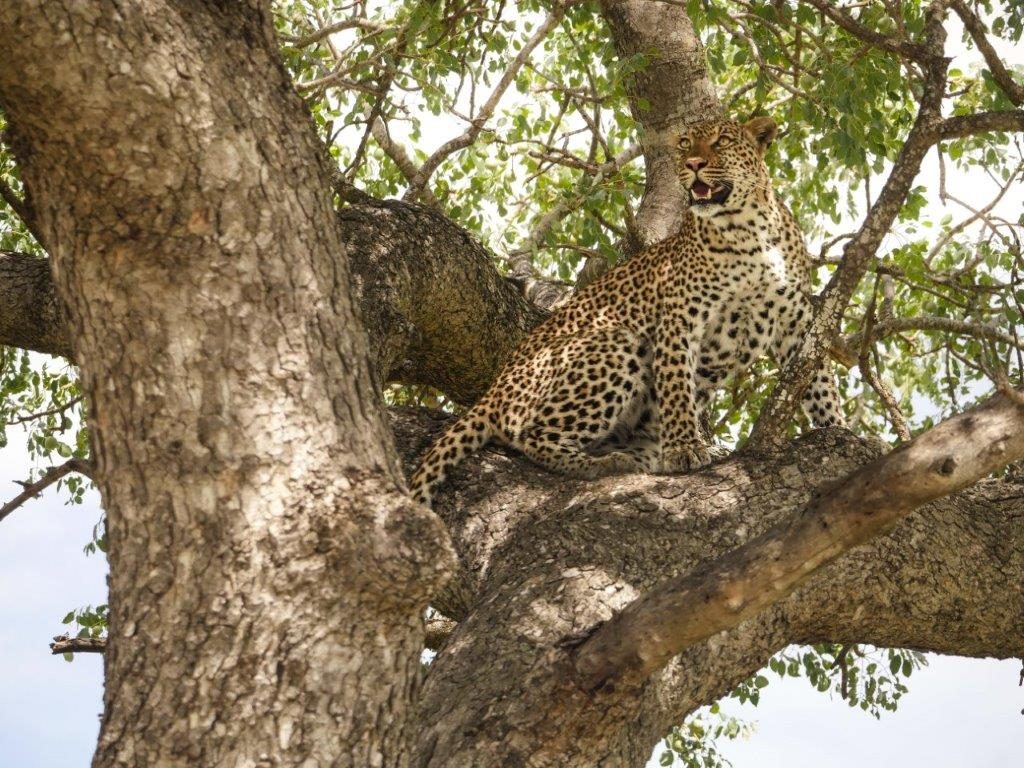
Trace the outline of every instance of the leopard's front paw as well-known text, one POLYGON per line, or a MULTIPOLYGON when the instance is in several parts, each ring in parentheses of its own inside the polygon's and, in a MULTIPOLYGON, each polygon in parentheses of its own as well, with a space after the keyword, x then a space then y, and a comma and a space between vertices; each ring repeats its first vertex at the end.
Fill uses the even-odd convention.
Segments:
POLYGON ((702 444, 693 444, 683 448, 666 450, 663 454, 659 470, 659 474, 671 474, 693 470, 708 464, 720 455, 717 448, 702 444))

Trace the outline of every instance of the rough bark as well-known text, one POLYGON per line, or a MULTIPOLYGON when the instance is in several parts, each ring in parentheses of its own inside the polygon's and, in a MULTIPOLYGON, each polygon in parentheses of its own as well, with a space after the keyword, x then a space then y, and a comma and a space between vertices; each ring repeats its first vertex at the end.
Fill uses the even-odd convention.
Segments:
MULTIPOLYGON (((809 435, 779 457, 736 457, 688 477, 621 477, 588 484, 554 477, 505 454, 488 451, 465 464, 436 502, 455 540, 461 571, 445 605, 462 620, 429 672, 414 720, 406 711, 419 692, 420 610, 448 568, 448 543, 434 518, 407 505, 375 400, 373 372, 437 386, 468 402, 537 315, 487 264, 486 254, 448 221, 410 205, 366 205, 331 212, 328 169, 281 69, 262 7, 146 2, 128 7, 0 3, 0 46, 15 65, 0 70, 0 94, 69 312, 92 414, 100 482, 109 516, 113 578, 106 717, 96 764, 353 764, 618 766, 643 763, 654 741, 688 712, 725 692, 786 643, 827 640, 899 645, 970 655, 1024 654, 1024 484, 993 480, 917 511, 886 536, 847 554, 796 592, 738 626, 695 645, 646 680, 591 695, 574 683, 571 652, 594 628, 664 579, 689 572, 750 540, 877 455, 878 448, 839 431, 809 435), (362 306, 379 351, 368 357, 348 284, 362 287, 362 306)), ((654 138, 708 114, 700 47, 682 9, 668 4, 606 1, 603 5, 623 56, 658 49, 650 73, 630 86, 652 106, 637 116, 654 138)), ((651 142, 642 239, 657 239, 677 227, 679 192, 661 144, 651 142)), ((405 414, 396 422, 408 464, 444 424, 405 414)), ((0 289, 0 306, 23 300, 0 289)))
POLYGON ((635 251, 678 232, 688 200, 680 186, 675 166, 674 141, 692 123, 721 116, 722 108, 707 73, 703 46, 684 8, 677 5, 639 0, 602 0, 601 9, 610 29, 618 57, 623 60, 642 54, 649 59, 647 66, 633 75, 626 83, 634 118, 642 129, 646 176, 645 193, 636 215, 636 227, 640 242, 627 244, 627 248, 635 251))
POLYGON ((253 2, 233 5, 151 0, 138 3, 0 3, 0 104, 11 127, 14 148, 51 254, 57 287, 65 302, 90 409, 90 424, 109 537, 111 629, 106 664, 105 715, 94 765, 397 765, 403 763, 408 707, 419 681, 423 607, 451 564, 446 535, 436 517, 409 502, 380 409, 330 191, 331 170, 278 57, 269 9, 253 2))
POLYGON ((979 406, 952 418, 872 462, 811 500, 807 506, 756 538, 707 565, 652 589, 596 632, 576 651, 574 663, 579 681, 586 691, 617 684, 628 677, 643 680, 674 655, 720 631, 731 629, 794 591, 817 571, 854 547, 873 539, 923 504, 959 491, 1024 456, 1024 407, 1019 406, 1020 396, 1000 395, 979 406))
POLYGON ((432 385, 462 404, 471 404, 486 390, 498 368, 529 330, 542 319, 543 313, 524 299, 521 293, 498 274, 490 254, 463 229, 438 212, 419 206, 390 201, 348 207, 339 214, 363 313, 373 346, 375 365, 381 379, 432 385))
MULTIPOLYGON (((775 457, 735 457, 685 477, 626 476, 587 483, 556 477, 502 452, 487 451, 462 465, 434 502, 453 534, 463 568, 458 590, 469 610, 431 668, 419 707, 423 730, 417 760, 426 766, 522 765, 551 766, 642 765, 657 739, 690 711, 718 697, 766 663, 772 654, 791 642, 860 642, 978 656, 1014 657, 1024 653, 1024 506, 1021 480, 990 480, 919 509, 886 535, 848 553, 788 597, 735 628, 692 647, 644 682, 590 695, 572 683, 571 650, 597 626, 662 581, 711 562, 762 533, 877 456, 881 447, 838 430, 811 433, 775 457)), ((404 411, 394 425, 409 460, 443 424, 404 411)))
MULTIPOLYGON (((522 291, 496 271, 492 255, 467 232, 437 211, 416 204, 368 199, 362 203, 344 207, 338 214, 342 254, 347 254, 364 324, 372 341, 372 366, 376 380, 428 385, 440 389, 459 403, 472 403, 485 390, 502 361, 545 313, 523 297, 522 291)), ((0 253, 0 343, 55 355, 70 356, 70 331, 46 260, 19 253, 0 253)))
POLYGON ((54 289, 48 260, 20 253, 0 252, 0 344, 56 355, 71 357, 70 336, 63 307, 54 289))

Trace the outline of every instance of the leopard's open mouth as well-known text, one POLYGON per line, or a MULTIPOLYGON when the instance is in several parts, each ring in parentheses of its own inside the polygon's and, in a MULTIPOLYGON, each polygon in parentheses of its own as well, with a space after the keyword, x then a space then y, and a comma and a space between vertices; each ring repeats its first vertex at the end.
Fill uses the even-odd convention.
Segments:
POLYGON ((713 203, 719 204, 724 203, 729 196, 732 190, 732 185, 727 182, 716 182, 713 187, 700 179, 696 179, 690 188, 691 202, 694 205, 705 205, 713 203))

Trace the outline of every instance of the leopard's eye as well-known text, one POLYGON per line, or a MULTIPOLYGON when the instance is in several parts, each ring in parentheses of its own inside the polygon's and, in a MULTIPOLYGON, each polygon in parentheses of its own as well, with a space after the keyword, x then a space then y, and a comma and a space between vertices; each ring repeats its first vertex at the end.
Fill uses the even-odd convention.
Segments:
POLYGON ((713 146, 717 148, 724 148, 729 146, 733 144, 733 138, 723 135, 719 135, 719 136, 714 143, 713 146))
POLYGON ((681 137, 678 143, 678 148, 683 151, 688 151, 692 144, 691 140, 687 137, 681 137))

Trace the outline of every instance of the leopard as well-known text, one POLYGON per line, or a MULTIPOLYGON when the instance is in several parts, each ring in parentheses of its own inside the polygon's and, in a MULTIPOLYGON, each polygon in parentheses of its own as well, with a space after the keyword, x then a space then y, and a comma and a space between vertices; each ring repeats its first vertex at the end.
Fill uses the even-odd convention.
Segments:
MULTIPOLYGON (((725 453, 711 444, 700 418, 716 391, 767 354, 782 368, 799 349, 813 315, 810 256, 794 216, 773 189, 764 157, 779 131, 774 119, 761 115, 743 123, 726 119, 701 120, 668 142, 675 157, 676 176, 688 200, 678 232, 612 268, 556 310, 522 341, 485 393, 426 452, 409 483, 412 497, 430 506, 435 491, 455 465, 490 442, 508 446, 552 472, 589 479, 620 473, 674 474, 701 468, 725 453)), ((815 373, 801 400, 802 409, 815 429, 845 425, 836 377, 826 360, 815 373)))

